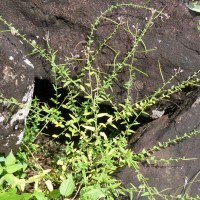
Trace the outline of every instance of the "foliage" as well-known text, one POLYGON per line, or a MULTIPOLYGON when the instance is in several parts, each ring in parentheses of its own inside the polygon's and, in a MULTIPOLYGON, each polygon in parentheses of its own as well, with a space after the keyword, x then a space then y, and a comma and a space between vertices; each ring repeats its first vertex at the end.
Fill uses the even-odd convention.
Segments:
POLYGON ((193 1, 189 2, 190 3, 185 5, 191 10, 196 12, 200 12, 200 5, 198 1, 193 1))
MULTIPOLYGON (((200 2, 198 1, 192 0, 194 1, 192 1, 185 5, 188 7, 188 9, 197 13, 200 13, 200 2)), ((199 32, 200 30, 200 20, 198 20, 197 24, 197 28, 199 32)))
MULTIPOLYGON (((170 162, 182 160, 186 160, 188 158, 173 158, 157 160, 152 155, 153 152, 169 146, 200 133, 200 130, 195 130, 191 133, 186 133, 181 137, 177 137, 166 142, 160 143, 148 150, 144 150, 137 154, 127 148, 127 140, 128 136, 134 134, 134 127, 139 124, 138 119, 141 114, 147 114, 146 109, 163 100, 169 99, 171 95, 189 86, 198 86, 200 70, 196 72, 185 80, 176 85, 172 85, 172 81, 182 72, 179 68, 168 81, 165 81, 160 65, 159 68, 163 83, 152 95, 133 103, 131 93, 136 72, 146 76, 148 75, 133 65, 136 52, 147 53, 152 50, 147 49, 143 41, 145 34, 153 24, 153 21, 163 13, 150 8, 132 4, 117 4, 109 8, 98 17, 93 24, 86 43, 84 51, 84 58, 67 57, 67 62, 63 64, 57 64, 56 57, 56 52, 50 47, 48 38, 46 38, 48 49, 44 49, 38 46, 35 42, 29 40, 4 19, 0 17, 0 21, 7 25, 9 29, 2 32, 9 32, 32 46, 33 50, 32 54, 38 54, 44 59, 49 62, 51 66, 52 76, 54 81, 53 85, 55 93, 51 100, 51 105, 45 102, 41 102, 36 97, 32 102, 30 114, 27 120, 25 135, 22 145, 21 150, 17 155, 17 160, 11 152, 6 158, 2 157, 0 171, 1 177, 0 181, 1 191, 0 195, 1 199, 5 198, 14 199, 77 199, 84 200, 89 199, 94 200, 102 198, 112 200, 128 195, 132 200, 137 195, 151 199, 164 198, 190 199, 187 195, 169 196, 163 194, 156 189, 148 185, 148 181, 140 171, 140 163, 146 161, 147 163, 170 162), (131 29, 128 21, 119 20, 115 20, 109 17, 109 14, 120 8, 131 8, 145 10, 150 15, 141 31, 138 27, 131 29), (121 60, 118 58, 120 53, 109 45, 109 41, 117 34, 120 28, 133 37, 132 46, 121 60), (120 181, 116 179, 113 175, 117 169, 126 166, 135 169, 135 174, 140 184, 138 187, 124 188, 120 181), (119 74, 125 67, 129 73, 129 78, 123 86, 127 91, 124 103, 117 105, 111 93, 114 83, 118 78, 119 74), (113 68, 111 73, 105 73, 95 66, 95 62, 104 47, 111 49, 114 54, 114 60, 109 66, 113 68), (95 34, 100 24, 105 21, 110 21, 115 27, 111 33, 101 41, 97 48, 95 45, 95 34), (37 144, 38 137, 43 136, 46 128, 50 124, 60 131, 52 134, 53 140, 48 140, 46 144, 42 145, 37 144), (85 63, 82 70, 75 78, 71 76, 70 67, 74 65, 77 61, 85 63), (108 103, 112 110, 102 112, 101 106, 108 103), (50 152, 51 147, 55 148, 55 145, 59 147, 57 154, 52 155, 50 152), (62 100, 61 95, 62 88, 69 92, 62 100), (60 143, 55 139, 64 138, 64 143, 60 143), (83 101, 79 101, 79 96, 85 97, 83 101), (144 46, 144 51, 139 51, 140 46, 144 46), (62 114, 63 112, 68 114, 66 119, 62 114), (51 160, 43 162, 41 159, 47 160, 51 156, 51 160), (119 128, 123 125, 123 129, 119 128), (74 140, 78 137, 78 141, 74 140)), ((6 99, 2 96, 0 101, 18 104, 15 99, 6 99)))

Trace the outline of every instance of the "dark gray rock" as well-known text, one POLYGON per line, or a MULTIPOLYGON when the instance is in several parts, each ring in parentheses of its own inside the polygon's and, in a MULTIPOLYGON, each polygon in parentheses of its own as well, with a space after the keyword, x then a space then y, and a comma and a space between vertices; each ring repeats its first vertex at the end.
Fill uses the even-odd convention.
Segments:
MULTIPOLYGON (((186 191, 191 196, 199 195, 200 191, 199 177, 200 155, 199 151, 200 139, 200 134, 196 134, 189 139, 181 140, 177 144, 171 145, 167 148, 157 151, 152 154, 157 160, 161 159, 178 158, 185 158, 189 160, 177 162, 173 161, 169 164, 161 163, 149 165, 144 163, 140 165, 141 169, 141 172, 148 181, 149 186, 156 187, 159 191, 163 191, 163 194, 172 195, 184 194, 186 191)), ((133 152, 138 153, 145 149, 147 150, 158 144, 158 142, 165 142, 176 138, 176 136, 181 137, 186 133, 190 133, 200 129, 200 117, 199 113, 200 109, 200 92, 196 91, 187 101, 188 103, 183 106, 180 113, 175 113, 174 116, 169 117, 165 115, 139 128, 134 136, 130 137, 129 146, 133 151, 133 152), (191 99, 196 98, 195 102, 191 106, 191 99)), ((127 167, 119 170, 116 176, 123 181, 124 186, 129 187, 131 183, 138 184, 134 170, 127 167)), ((155 198, 159 200, 159 197, 155 198)))
MULTIPOLYGON (((152 92, 157 88, 162 85, 162 81, 158 67, 158 60, 159 60, 166 80, 174 74, 174 69, 182 68, 183 72, 173 83, 183 80, 195 71, 199 69, 199 62, 200 42, 199 34, 196 28, 198 17, 189 11, 182 1, 162 0, 158 2, 150 1, 147 6, 160 10, 164 8, 163 15, 155 19, 153 26, 151 27, 144 38, 147 49, 157 48, 157 50, 144 54, 136 54, 135 58, 134 66, 148 74, 149 78, 136 71, 135 73, 136 79, 142 83, 143 87, 139 90, 133 85, 132 97, 134 102, 136 99, 144 97, 152 92)), ((62 63, 66 62, 65 56, 71 57, 76 55, 83 56, 81 51, 84 47, 85 41, 90 30, 91 24, 100 13, 110 6, 117 2, 111 0, 107 1, 95 1, 90 0, 82 1, 44 1, 40 0, 28 1, 8 1, 2 0, 1 5, 0 12, 3 17, 14 24, 17 29, 26 34, 29 39, 34 39, 39 44, 45 47, 45 43, 43 37, 48 33, 51 45, 57 51, 57 62, 62 63)), ((121 19, 125 21, 129 19, 129 27, 136 26, 137 22, 140 30, 145 24, 148 17, 148 12, 136 9, 119 9, 113 13, 110 17, 115 20, 121 19)), ((120 50, 119 61, 125 56, 132 43, 132 36, 121 30, 108 44, 117 50, 120 50)), ((112 71, 112 67, 108 67, 104 64, 109 64, 113 62, 114 54, 108 48, 104 48, 94 64, 103 71, 108 73, 112 71)), ((118 80, 113 84, 114 89, 113 95, 116 96, 116 102, 123 102, 126 92, 122 84, 127 80, 128 72, 126 67, 119 75, 118 80)), ((35 76, 42 78, 50 76, 50 67, 45 64, 45 75, 43 61, 37 58, 31 60, 35 66, 35 76)), ((115 28, 110 24, 104 24, 102 23, 98 29, 95 38, 95 45, 97 45, 115 28)), ((84 62, 69 66, 73 76, 77 75, 84 64, 84 62)), ((127 0, 126 3, 145 4, 146 1, 138 1, 140 0, 131 1, 127 0)), ((139 49, 144 50, 144 48, 140 45, 139 49)), ((125 1, 119 1, 117 3, 121 3, 125 1)))
POLYGON ((0 110, 0 152, 9 153, 10 150, 16 151, 23 137, 23 132, 25 120, 28 114, 29 109, 28 104, 30 105, 33 93, 34 87, 34 67, 30 60, 25 57, 23 45, 14 35, 10 34, 1 34, 0 37, 1 44, 0 47, 0 68, 1 72, 0 77, 0 91, 1 95, 0 99, 1 103, 0 110), (11 98, 14 98, 20 105, 15 104, 15 101, 10 102, 6 100, 11 98))

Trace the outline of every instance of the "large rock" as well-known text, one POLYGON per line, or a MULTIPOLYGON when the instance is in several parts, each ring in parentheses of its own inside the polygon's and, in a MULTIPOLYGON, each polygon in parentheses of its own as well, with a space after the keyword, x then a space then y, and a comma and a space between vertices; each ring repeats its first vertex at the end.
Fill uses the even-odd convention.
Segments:
MULTIPOLYGON (((195 196, 199 194, 200 190, 199 177, 200 155, 199 151, 200 139, 200 117, 199 113, 200 109, 200 89, 190 94, 190 98, 186 99, 185 103, 179 106, 181 110, 177 111, 172 117, 165 115, 141 127, 137 130, 135 135, 130 138, 129 143, 129 147, 136 153, 142 152, 143 149, 149 150, 154 146, 158 146, 158 142, 166 142, 174 139, 177 137, 183 137, 185 133, 189 134, 193 132, 199 133, 190 138, 186 138, 177 142, 177 144, 172 143, 169 147, 153 152, 151 156, 158 160, 161 159, 169 160, 171 158, 175 160, 168 163, 159 162, 156 164, 141 163, 140 170, 144 177, 148 179, 149 186, 156 187, 159 191, 163 191, 162 194, 175 196, 179 194, 184 195, 186 191, 191 196, 195 196), (175 159, 180 161, 176 163, 175 159), (181 162, 180 158, 184 159, 181 162)), ((117 176, 122 182, 125 187, 130 187, 130 183, 139 184, 134 170, 126 167, 118 171, 117 176)), ((156 199, 160 199, 157 195, 156 199)), ((143 199, 142 197, 137 199, 143 199)))
MULTIPOLYGON (((11 149, 14 151, 17 149, 23 137, 23 132, 25 120, 28 114, 29 108, 31 101, 33 93, 34 87, 34 67, 32 63, 25 57, 23 45, 16 37, 11 34, 1 34, 0 37, 1 44, 0 47, 0 72, 1 70, 0 79, 0 94, 1 92, 0 100, 1 104, 0 109, 0 152, 9 153, 11 149), (14 97, 15 100, 10 98, 14 97)), ((0 26, 1 30, 4 27, 0 26)))
MULTIPOLYGON (((147 54, 136 54, 137 60, 134 61, 134 66, 148 74, 149 78, 136 71, 136 79, 140 80, 143 86, 139 93, 140 98, 154 91, 157 87, 162 85, 162 81, 158 67, 159 60, 163 71, 163 75, 166 80, 174 74, 174 69, 182 68, 183 74, 175 80, 174 83, 185 78, 193 72, 199 69, 199 55, 200 47, 199 42, 200 38, 197 29, 197 17, 187 9, 182 0, 178 1, 166 0, 162 0, 158 2, 152 1, 146 5, 161 11, 164 7, 163 14, 155 20, 153 25, 144 38, 144 42, 148 49, 156 48, 158 49, 147 54)), ((50 45, 57 51, 57 61, 62 63, 66 61, 65 56, 72 56, 78 55, 83 56, 82 51, 92 23, 104 10, 115 3, 115 1, 95 1, 91 0, 81 1, 59 1, 55 0, 47 1, 38 0, 26 1, 10 1, 2 0, 1 5, 0 12, 3 17, 14 24, 17 29, 26 34, 29 39, 33 39, 45 47, 45 43, 43 39, 46 34, 49 34, 50 45)), ((135 27, 138 23, 138 29, 142 29, 146 22, 149 16, 149 12, 141 9, 133 9, 127 8, 117 10, 109 16, 113 19, 125 21, 129 19, 129 27, 135 27)), ((119 61, 125 56, 128 50, 132 45, 132 36, 121 30, 109 43, 110 46, 120 51, 119 61)), ((112 67, 106 67, 106 64, 112 64, 114 56, 112 51, 105 47, 102 54, 100 54, 95 64, 100 69, 108 73, 112 71, 112 67)), ((117 102, 122 102, 126 93, 123 84, 127 79, 128 73, 126 67, 119 75, 118 80, 114 85, 114 91, 113 95, 116 95, 117 102)), ((112 32, 114 27, 111 23, 103 24, 102 22, 95 36, 95 43, 96 45, 112 32)), ((35 71, 35 75, 41 78, 45 77, 43 69, 45 67, 46 72, 50 71, 49 66, 43 65, 39 58, 32 60, 33 64, 37 60, 35 71)), ((77 74, 84 63, 78 64, 70 66, 73 75, 77 74)), ((138 93, 137 88, 133 87, 132 96, 134 102, 138 93)), ((127 0, 126 3, 145 4, 146 1, 138 1, 140 0, 131 1, 127 0)), ((117 1, 120 3, 125 1, 117 1)))

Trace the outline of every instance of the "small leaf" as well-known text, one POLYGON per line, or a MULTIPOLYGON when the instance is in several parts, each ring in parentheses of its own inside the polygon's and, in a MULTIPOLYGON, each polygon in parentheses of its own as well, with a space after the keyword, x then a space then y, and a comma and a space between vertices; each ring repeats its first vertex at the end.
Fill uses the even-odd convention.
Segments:
POLYGON ((106 113, 99 113, 98 115, 97 113, 97 118, 102 118, 100 117, 108 116, 108 114, 106 113))
POLYGON ((95 200, 105 197, 105 195, 101 189, 102 188, 87 187, 87 188, 83 188, 81 194, 81 198, 79 199, 88 200, 86 199, 95 200), (92 188, 89 190, 88 189, 88 188, 92 188), (85 193, 84 191, 85 189, 85 193))
POLYGON ((53 134, 52 137, 55 138, 59 138, 59 135, 55 134, 53 134))
POLYGON ((85 83, 85 86, 90 87, 91 87, 91 84, 89 83, 85 83))
POLYGON ((81 85, 79 86, 82 91, 85 91, 85 88, 81 85))
POLYGON ((109 124, 113 122, 113 117, 112 115, 109 119, 108 117, 107 123, 109 124))
POLYGON ((58 189, 54 190, 49 194, 50 199, 51 198, 52 199, 59 199, 60 195, 60 193, 58 189))
POLYGON ((67 179, 68 180, 63 181, 60 186, 59 190, 61 194, 62 195, 66 197, 68 197, 74 192, 75 188, 75 186, 72 174, 70 174, 67 179))
POLYGON ((53 186, 51 180, 47 180, 46 182, 45 180, 45 183, 49 191, 53 191, 53 186))
POLYGON ((85 116, 88 116, 93 114, 93 112, 90 112, 86 111, 82 114, 85 116))
POLYGON ((70 85, 71 81, 67 81, 65 82, 64 83, 63 88, 67 87, 66 86, 70 85))
POLYGON ((11 151, 7 157, 5 159, 5 164, 6 166, 10 166, 14 164, 15 164, 16 160, 16 159, 13 154, 12 151, 11 151))
POLYGON ((4 157, 0 157, 0 162, 4 162, 5 160, 5 158, 4 157))
POLYGON ((80 125, 87 130, 94 131, 95 131, 95 127, 83 125, 80 125))
POLYGON ((35 191, 33 195, 34 195, 34 197, 38 200, 49 200, 44 196, 46 195, 42 192, 37 192, 35 191))
POLYGON ((17 182, 17 187, 20 191, 24 192, 24 191, 26 184, 26 180, 24 179, 19 179, 18 184, 17 182))
POLYGON ((145 192, 140 196, 144 197, 145 196, 149 196, 149 192, 145 192))
POLYGON ((64 165, 64 163, 62 159, 60 159, 57 161, 57 165, 64 165))
POLYGON ((0 186, 2 186, 4 182, 4 177, 3 175, 0 179, 0 186))

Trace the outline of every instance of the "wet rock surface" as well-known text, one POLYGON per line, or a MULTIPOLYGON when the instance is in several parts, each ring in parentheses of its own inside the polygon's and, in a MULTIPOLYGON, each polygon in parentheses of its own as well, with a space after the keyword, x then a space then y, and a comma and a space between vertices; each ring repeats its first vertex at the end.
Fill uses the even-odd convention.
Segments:
MULTIPOLYGON (((150 94, 163 84, 163 80, 160 74, 158 66, 159 60, 163 73, 163 77, 167 80, 174 74, 174 70, 182 70, 181 76, 176 77, 171 84, 174 84, 184 80, 195 71, 199 70, 200 62, 200 38, 196 27, 199 17, 189 11, 181 0, 162 0, 158 1, 150 1, 147 6, 160 10, 164 8, 162 16, 156 18, 153 25, 146 34, 143 41, 148 49, 157 49, 148 53, 138 54, 135 57, 134 66, 148 75, 148 77, 136 70, 135 75, 136 79, 133 83, 132 96, 132 103, 150 94)), ((48 36, 50 44, 54 50, 58 50, 57 55, 57 62, 60 63, 66 62, 66 56, 72 57, 77 55, 82 58, 82 51, 90 29, 91 24, 100 13, 110 6, 117 3, 111 0, 104 0, 100 1, 88 0, 81 1, 75 0, 35 0, 25 1, 3 0, 0 3, 0 15, 9 22, 29 39, 34 40, 45 49, 46 45, 44 37, 48 36)), ((25 57, 30 51, 30 47, 26 44, 22 44, 19 39, 14 35, 6 33, 0 33, 0 71, 1 69, 0 91, 4 97, 9 98, 14 97, 21 103, 26 103, 31 101, 34 85, 34 78, 51 80, 50 66, 38 56, 25 57)), ((181 93, 173 97, 170 102, 165 102, 160 106, 164 109, 155 112, 155 107, 154 113, 158 119, 142 127, 136 137, 131 139, 129 145, 135 152, 139 152, 143 148, 150 148, 159 141, 164 141, 169 137, 173 138, 177 135, 183 134, 199 128, 199 91, 190 96, 190 103, 187 97, 191 89, 182 95, 181 93)), ((184 185, 176 190, 183 193, 188 187, 189 182, 198 172, 199 160, 188 161, 181 162, 172 166, 142 166, 143 174, 150 179, 150 185, 156 186, 161 190, 167 188, 174 188, 184 185), (161 186, 160 182, 167 183, 161 186)), ((24 122, 28 112, 26 108, 21 109, 11 104, 11 106, 0 104, 0 152, 7 152, 11 149, 16 150, 23 135, 24 122)), ((165 150, 155 153, 156 156, 165 158, 174 157, 198 157, 199 136, 195 136, 189 140, 182 142, 165 150)), ((109 16, 111 19, 129 21, 130 27, 134 29, 138 23, 139 29, 143 28, 149 16, 148 11, 137 9, 119 9, 109 16)), ((110 41, 109 45, 120 52, 119 61, 124 57, 132 44, 132 37, 122 30, 110 41)), ((119 73, 118 81, 114 82, 113 93, 117 103, 123 103, 126 92, 122 84, 127 80, 128 73, 126 69, 119 73)), ((114 57, 114 55, 108 47, 99 55, 94 65, 108 74, 113 69, 106 64, 111 64, 114 57)), ((95 36, 95 45, 97 45, 107 36, 113 31, 113 24, 106 23, 100 25, 95 36)), ((131 178, 133 172, 129 169, 124 169, 120 176, 125 186, 136 180, 131 178)), ((76 76, 85 62, 78 62, 70 66, 72 76, 76 76)), ((188 190, 192 194, 198 193, 199 189, 199 185, 194 183, 188 190)), ((133 1, 116 1, 119 3, 127 3, 144 4, 146 1, 137 0, 133 1)), ((0 23, 1 30, 6 28, 0 23)), ((144 50, 144 46, 140 46, 140 50, 144 50)), ((170 189, 166 192, 175 192, 170 189)))

